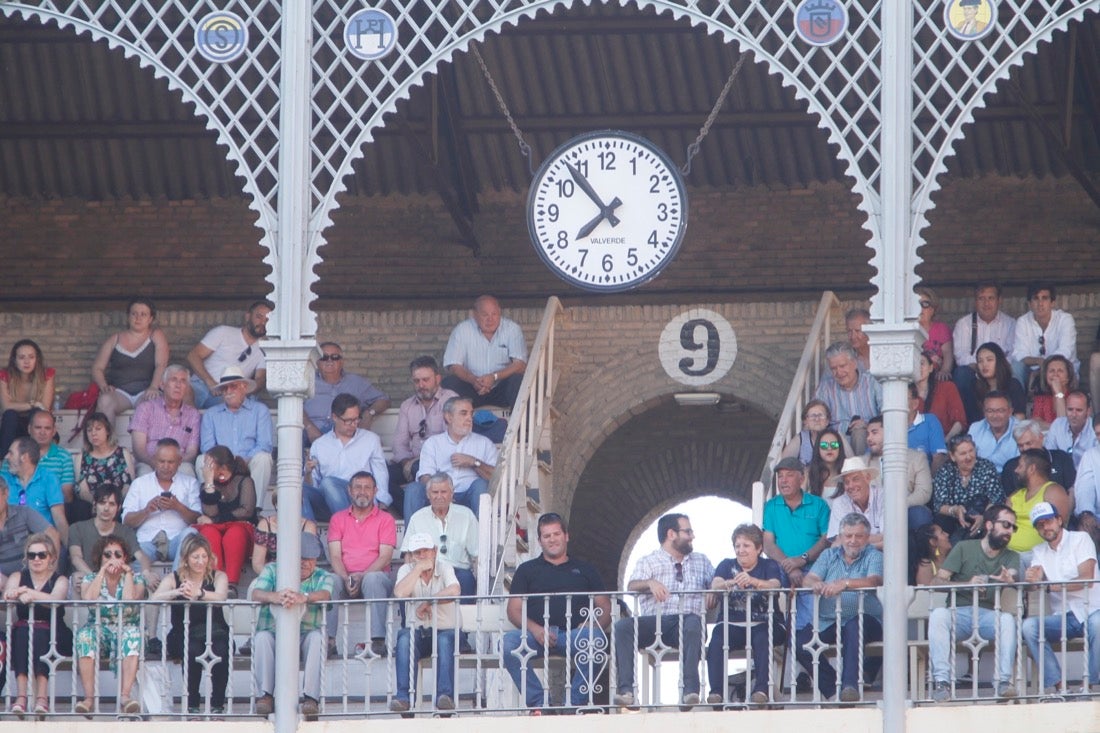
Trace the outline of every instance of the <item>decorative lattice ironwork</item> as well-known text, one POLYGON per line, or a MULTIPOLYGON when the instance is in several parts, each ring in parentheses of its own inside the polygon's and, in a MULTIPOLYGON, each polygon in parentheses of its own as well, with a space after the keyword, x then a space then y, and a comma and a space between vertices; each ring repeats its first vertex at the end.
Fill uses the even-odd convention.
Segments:
MULTIPOLYGON (((217 6, 209 0, 48 0, 37 4, 0 1, 0 12, 57 24, 104 41, 147 66, 197 108, 235 163, 259 218, 273 271, 279 271, 279 257, 303 258, 301 292, 309 293, 319 249, 345 179, 376 131, 412 89, 473 42, 537 15, 571 7, 572 0, 391 0, 375 5, 397 20, 399 42, 393 53, 375 61, 363 61, 346 52, 343 32, 351 15, 364 8, 361 0, 314 0, 313 13, 310 233, 305 253, 288 244, 285 251, 276 252, 279 145, 307 143, 279 139, 281 0, 227 0, 217 6), (230 64, 208 63, 194 50, 194 25, 213 10, 233 11, 246 20, 250 31, 247 53, 230 64)), ((867 222, 876 273, 872 283, 882 290, 880 175, 882 9, 880 0, 848 2, 849 30, 832 46, 811 47, 796 36, 794 17, 797 1, 635 0, 638 6, 707 28, 761 61, 804 101, 843 160, 867 222)), ((908 261, 914 267, 931 196, 954 146, 989 92, 1044 41, 1100 6, 1099 0, 999 0, 998 28, 978 41, 959 41, 946 31, 942 0, 913 1, 913 204, 910 211, 912 240, 908 261)))

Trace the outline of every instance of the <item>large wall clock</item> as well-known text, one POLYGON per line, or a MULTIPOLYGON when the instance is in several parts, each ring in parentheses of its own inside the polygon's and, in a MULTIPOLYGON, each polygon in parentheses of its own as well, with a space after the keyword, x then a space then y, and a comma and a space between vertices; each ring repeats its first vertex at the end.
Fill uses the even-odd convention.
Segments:
POLYGON ((676 256, 687 227, 687 196, 680 173, 665 153, 643 137, 621 131, 608 130, 583 134, 562 144, 543 162, 530 188, 527 207, 528 226, 535 249, 548 267, 564 280, 580 288, 600 292, 626 291, 653 278, 676 256))

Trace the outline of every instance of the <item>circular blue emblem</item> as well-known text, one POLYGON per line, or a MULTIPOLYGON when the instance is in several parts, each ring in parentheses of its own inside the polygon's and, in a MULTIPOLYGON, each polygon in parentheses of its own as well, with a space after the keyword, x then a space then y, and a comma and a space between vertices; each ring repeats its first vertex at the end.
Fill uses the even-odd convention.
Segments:
POLYGON ((816 46, 826 46, 832 44, 846 32, 848 25, 848 15, 843 5, 836 0, 802 0, 795 11, 795 27, 798 34, 806 43, 816 46))
POLYGON ((195 46, 200 55, 209 61, 216 63, 228 63, 242 55, 248 45, 248 30, 243 20, 237 15, 228 11, 215 11, 203 17, 195 27, 195 46))
POLYGON ((350 53, 358 58, 370 61, 384 57, 397 47, 397 28, 394 19, 385 11, 374 9, 365 9, 357 12, 349 19, 344 32, 345 45, 350 53))

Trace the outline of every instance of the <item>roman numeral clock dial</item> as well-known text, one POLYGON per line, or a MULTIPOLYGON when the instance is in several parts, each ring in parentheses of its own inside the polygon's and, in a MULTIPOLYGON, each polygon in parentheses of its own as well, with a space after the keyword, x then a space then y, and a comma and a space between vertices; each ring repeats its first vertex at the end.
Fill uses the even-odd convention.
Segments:
POLYGON ((600 292, 629 290, 653 278, 674 258, 682 242, 687 226, 687 198, 680 172, 663 151, 644 138, 622 131, 599 131, 576 136, 555 150, 542 164, 530 188, 527 207, 528 225, 533 244, 544 263, 562 279, 582 289, 600 292))

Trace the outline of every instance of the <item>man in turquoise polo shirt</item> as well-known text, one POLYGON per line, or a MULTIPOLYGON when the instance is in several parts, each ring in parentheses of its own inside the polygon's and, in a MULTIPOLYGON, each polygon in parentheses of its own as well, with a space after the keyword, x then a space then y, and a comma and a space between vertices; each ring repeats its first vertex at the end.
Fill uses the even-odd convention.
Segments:
POLYGON ((8 500, 9 504, 24 505, 33 509, 58 530, 62 543, 67 542, 68 528, 64 511, 64 499, 59 483, 54 475, 39 465, 40 455, 38 447, 32 438, 24 436, 15 440, 10 447, 6 460, 6 467, 0 474, 7 483, 10 490, 8 500))
POLYGON ((830 514, 828 504, 820 497, 803 491, 803 466, 797 457, 787 457, 778 463, 775 470, 777 494, 765 504, 763 514, 764 548, 767 556, 779 562, 790 578, 793 586, 800 587, 804 573, 828 546, 827 536, 830 514))

